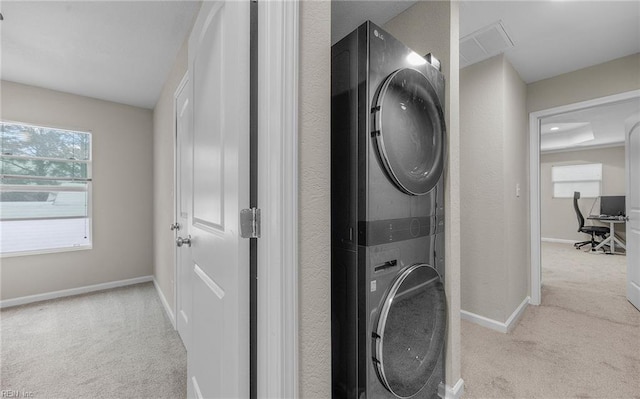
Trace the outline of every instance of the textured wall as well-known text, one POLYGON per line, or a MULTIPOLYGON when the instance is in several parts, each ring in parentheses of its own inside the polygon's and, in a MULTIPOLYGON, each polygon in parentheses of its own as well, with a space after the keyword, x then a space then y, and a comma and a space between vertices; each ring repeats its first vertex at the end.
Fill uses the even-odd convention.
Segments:
POLYGON ((1 272, 1 300, 150 275, 152 271, 152 241, 150 232, 152 224, 152 115, 150 110, 9 82, 3 81, 1 93, 2 99, 2 119, 47 126, 91 131, 93 143, 93 189, 92 193, 93 219, 93 248, 89 250, 3 258, 1 272))
MULTIPOLYGON (((553 187, 551 179, 551 166, 587 163, 603 163, 602 195, 625 195, 626 188, 625 173, 625 150, 623 145, 619 147, 541 154, 540 163, 541 233, 541 237, 579 241, 589 239, 585 234, 577 232, 578 223, 573 208, 573 198, 553 198, 553 187)), ((585 198, 578 201, 583 215, 588 215, 593 207, 593 213, 599 213, 599 200, 585 198)), ((624 225, 616 225, 616 231, 624 229, 624 225)), ((598 224, 588 220, 586 224, 598 224)))
POLYGON ((461 130, 462 264, 462 309, 504 323, 527 295, 530 265, 529 247, 527 146, 528 142, 527 121, 525 110, 526 86, 502 54, 463 69, 460 73, 461 87, 461 130), (516 196, 516 184, 520 185, 520 197, 516 196))
POLYGON ((543 80, 527 85, 527 111, 531 112, 579 102, 633 90, 640 89, 640 53, 608 62, 543 80))
POLYGON ((187 70, 187 42, 185 39, 153 111, 153 191, 154 195, 153 212, 153 246, 154 260, 153 273, 157 283, 169 305, 175 313, 175 254, 174 233, 168 228, 175 220, 174 212, 175 208, 174 187, 174 146, 175 134, 174 95, 187 70))
POLYGON ((446 80, 445 117, 448 130, 448 164, 446 172, 445 194, 446 208, 445 220, 446 226, 446 289, 448 304, 449 319, 446 360, 447 385, 453 386, 460 377, 460 199, 459 84, 459 64, 458 51, 459 35, 458 2, 438 1, 436 2, 419 2, 385 24, 384 28, 412 49, 422 55, 432 52, 440 61, 446 80))
POLYGON ((503 142, 504 154, 503 159, 504 181, 504 212, 505 256, 504 263, 506 270, 507 282, 506 317, 508 318, 528 295, 530 275, 530 241, 529 204, 528 117, 526 111, 526 85, 511 64, 504 57, 503 61, 504 75, 504 127, 503 142), (515 195, 517 184, 520 188, 519 196, 515 195))
POLYGON ((300 316, 299 329, 300 339, 299 386, 301 398, 331 398, 331 341, 330 234, 330 88, 331 6, 329 1, 304 1, 300 3, 299 130, 299 302, 300 316))
POLYGON ((462 309, 477 314, 496 320, 504 321, 504 307, 506 287, 502 287, 504 280, 502 233, 504 201, 504 187, 503 166, 504 162, 503 119, 506 100, 502 94, 503 84, 503 56, 498 56, 460 70, 461 192, 462 200, 461 204, 462 230, 461 293, 462 309))

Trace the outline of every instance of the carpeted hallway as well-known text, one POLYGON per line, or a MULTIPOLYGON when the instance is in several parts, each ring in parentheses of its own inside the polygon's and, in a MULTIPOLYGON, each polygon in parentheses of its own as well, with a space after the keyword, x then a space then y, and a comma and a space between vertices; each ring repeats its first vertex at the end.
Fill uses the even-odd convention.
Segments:
POLYGON ((81 398, 157 398, 178 399, 186 397, 186 352, 178 335, 169 322, 152 283, 146 283, 132 286, 4 309, 0 313, 1 354, 0 389, 16 391, 23 397, 25 392, 35 399, 81 398))
POLYGON ((577 251, 569 244, 542 243, 543 280, 542 302, 540 306, 529 306, 517 327, 509 334, 499 333, 462 320, 462 376, 465 381, 465 398, 640 398, 640 312, 626 300, 626 257, 577 251))

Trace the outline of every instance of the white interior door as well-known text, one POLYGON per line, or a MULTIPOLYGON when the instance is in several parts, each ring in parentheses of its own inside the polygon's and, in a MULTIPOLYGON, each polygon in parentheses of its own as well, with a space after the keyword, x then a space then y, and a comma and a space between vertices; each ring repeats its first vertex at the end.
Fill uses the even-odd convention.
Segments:
POLYGON ((627 278, 627 298, 634 306, 640 310, 640 115, 636 115, 626 121, 627 182, 627 192, 626 203, 628 220, 626 224, 627 278))
POLYGON ((190 221, 193 283, 193 294, 190 349, 188 353, 188 398, 245 398, 249 396, 249 240, 240 237, 239 211, 249 206, 249 56, 250 0, 204 1, 189 40, 189 66, 193 119, 193 151, 192 210, 190 221))
MULTIPOLYGON (((190 87, 187 82, 182 85, 176 97, 176 213, 176 220, 178 225, 176 231, 176 239, 190 236, 189 216, 191 212, 191 199, 192 153, 193 149, 191 127, 192 120, 190 94, 190 87)), ((189 350, 189 343, 191 335, 190 328, 190 323, 192 303, 192 289, 193 263, 191 259, 191 248, 187 245, 182 245, 177 250, 176 262, 177 274, 177 290, 176 294, 177 302, 176 323, 178 332, 185 346, 189 350)))

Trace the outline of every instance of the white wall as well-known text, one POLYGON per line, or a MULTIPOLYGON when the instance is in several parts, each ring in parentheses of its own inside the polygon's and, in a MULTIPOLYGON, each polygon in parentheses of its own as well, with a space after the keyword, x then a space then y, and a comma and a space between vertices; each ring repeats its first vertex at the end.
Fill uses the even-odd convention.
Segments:
POLYGON ((301 398, 331 398, 331 298, 330 275, 331 266, 330 247, 330 120, 331 4, 327 1, 301 1, 300 6, 299 122, 299 289, 299 327, 300 341, 299 384, 301 398))
POLYGON ((461 201, 462 232, 461 297, 463 310, 503 323, 508 319, 528 294, 529 257, 528 246, 529 225, 528 221, 527 120, 525 110, 526 86, 503 55, 500 55, 460 70, 461 201), (516 185, 520 186, 520 197, 516 196, 516 185))
POLYGON ((1 95, 2 99, 1 119, 40 125, 91 131, 93 143, 93 248, 89 250, 37 255, 3 258, 1 272, 1 300, 151 275, 152 271, 152 114, 150 110, 10 82, 2 81, 1 95))
POLYGON ((419 2, 385 24, 384 28, 409 47, 420 54, 432 53, 441 61, 441 65, 446 81, 445 106, 445 116, 448 133, 448 162, 445 174, 445 221, 446 225, 445 260, 445 288, 447 296, 449 321, 446 354, 446 383, 452 387, 461 377, 460 354, 460 243, 461 226, 460 217, 460 154, 459 95, 459 59, 458 55, 459 31, 459 11, 457 2, 438 1, 436 2, 419 2))
MULTIPOLYGON (((625 150, 623 145, 619 147, 541 154, 540 159, 540 187, 541 209, 541 237, 576 241, 583 241, 588 239, 587 235, 577 232, 578 224, 576 215, 573 206, 573 198, 553 198, 553 185, 551 179, 551 166, 580 164, 587 163, 603 163, 602 195, 625 195, 626 188, 625 173, 625 150)), ((586 217, 593 207, 593 213, 599 213, 599 200, 588 198, 581 198, 579 203, 582 214, 586 217)), ((616 232, 624 230, 623 224, 616 226, 616 232)), ((587 219, 586 224, 599 224, 587 219)))
POLYGON ((174 95, 187 69, 188 62, 187 55, 187 40, 184 41, 162 90, 153 112, 153 199, 153 275, 170 308, 175 312, 175 282, 174 278, 175 266, 175 249, 174 234, 168 227, 175 222, 174 211, 174 138, 175 132, 174 95))

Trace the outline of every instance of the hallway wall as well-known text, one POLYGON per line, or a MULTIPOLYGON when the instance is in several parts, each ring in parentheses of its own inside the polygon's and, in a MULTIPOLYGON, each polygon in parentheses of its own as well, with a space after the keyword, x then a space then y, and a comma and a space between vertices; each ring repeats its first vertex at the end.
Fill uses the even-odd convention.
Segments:
POLYGON ((527 121, 525 110, 526 86, 504 55, 499 55, 461 70, 461 144, 462 250, 462 309, 475 315, 484 317, 504 324, 528 295, 530 267, 529 247, 527 146, 528 142, 527 121))

